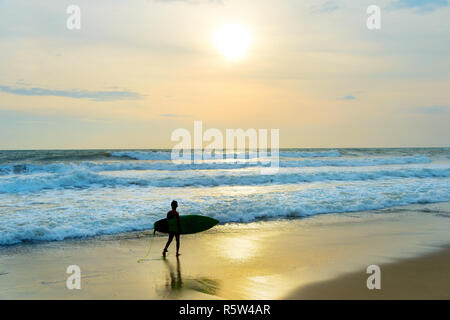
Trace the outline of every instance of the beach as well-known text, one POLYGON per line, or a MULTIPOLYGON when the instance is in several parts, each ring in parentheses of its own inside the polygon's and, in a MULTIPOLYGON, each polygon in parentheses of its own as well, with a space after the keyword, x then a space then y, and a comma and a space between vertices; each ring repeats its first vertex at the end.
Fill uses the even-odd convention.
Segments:
POLYGON ((448 272, 450 264, 450 233, 450 203, 436 203, 396 207, 372 211, 320 215, 299 219, 260 221, 248 223, 228 223, 219 225, 204 233, 182 236, 181 255, 177 260, 173 243, 167 259, 162 259, 161 252, 167 237, 156 236, 149 255, 141 264, 136 262, 146 254, 152 235, 151 231, 125 233, 91 238, 14 245, 0 248, 0 299, 381 299, 387 298, 406 299, 427 298, 448 299, 450 291, 448 272), (373 264, 381 266, 381 290, 368 290, 366 286, 366 268, 373 264), (81 270, 81 290, 66 289, 66 270, 69 265, 78 265, 81 270))
POLYGON ((443 247, 440 251, 421 256, 402 260, 381 266, 383 273, 383 277, 386 287, 382 287, 382 290, 368 290, 365 285, 368 275, 363 271, 354 272, 337 277, 337 278, 312 284, 298 289, 287 297, 289 299, 318 299, 323 300, 350 299, 373 300, 377 299, 386 300, 396 300, 400 299, 405 300, 450 300, 450 280, 449 276, 450 260, 450 247, 443 247))
POLYGON ((424 297, 447 298, 449 287, 445 277, 450 239, 450 148, 300 149, 280 149, 277 174, 262 174, 261 170, 272 164, 247 152, 228 154, 217 153, 218 159, 179 164, 171 161, 171 150, 58 150, 0 151, 0 299, 286 299, 409 298, 424 297), (178 213, 204 215, 217 219, 220 223, 208 231, 181 236, 181 257, 177 260, 173 243, 166 260, 160 256, 168 235, 158 234, 152 239, 154 222, 165 217, 172 200, 178 200, 178 213), (372 265, 381 267, 381 290, 367 290, 367 267, 372 265), (70 265, 81 271, 81 289, 67 289, 70 265))
MULTIPOLYGON (((187 301, 173 302, 165 300, 283 300, 284 305, 298 306, 290 300, 330 299, 450 299, 450 66, 450 0, 387 0, 376 3, 361 1, 253 1, 185 0, 107 1, 0 1, 0 300, 54 300, 157 300, 158 306, 183 304, 177 316, 205 316, 187 307, 187 301), (167 238, 174 240, 165 257, 167 238), (180 235, 182 256, 177 255, 180 235)), ((249 314, 274 317, 251 309, 233 311, 229 315, 249 314)))

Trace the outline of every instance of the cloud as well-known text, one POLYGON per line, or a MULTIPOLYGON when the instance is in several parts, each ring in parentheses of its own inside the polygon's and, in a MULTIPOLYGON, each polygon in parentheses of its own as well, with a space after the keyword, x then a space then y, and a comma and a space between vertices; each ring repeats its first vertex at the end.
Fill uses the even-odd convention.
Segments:
POLYGON ((413 113, 428 114, 442 114, 446 113, 450 111, 450 106, 444 106, 435 105, 431 106, 426 106, 414 107, 409 110, 413 113))
POLYGON ((56 123, 57 122, 52 121, 48 121, 32 120, 22 120, 17 122, 17 123, 23 125, 52 125, 56 123))
POLYGON ((0 92, 3 92, 11 94, 26 96, 49 96, 64 97, 78 99, 88 99, 94 101, 103 101, 126 100, 133 100, 140 99, 143 97, 138 93, 127 91, 90 91, 74 89, 70 90, 59 90, 40 88, 33 87, 33 88, 18 87, 4 86, 0 86, 0 92))
POLYGON ((352 94, 350 94, 345 96, 341 99, 344 100, 354 100, 357 98, 352 94))
POLYGON ((340 8, 339 7, 339 6, 335 1, 331 1, 331 0, 318 5, 314 5, 311 9, 312 12, 315 13, 330 13, 335 11, 340 8))
POLYGON ((399 0, 394 3, 394 7, 397 8, 413 8, 420 12, 427 12, 435 10, 441 7, 444 7, 449 5, 448 0, 399 0))

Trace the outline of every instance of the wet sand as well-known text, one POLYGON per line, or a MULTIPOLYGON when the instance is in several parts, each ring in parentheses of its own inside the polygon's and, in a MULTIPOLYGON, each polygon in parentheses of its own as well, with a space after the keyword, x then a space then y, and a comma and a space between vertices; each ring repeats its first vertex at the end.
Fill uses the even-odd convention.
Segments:
POLYGON ((166 259, 162 259, 161 252, 167 238, 160 236, 155 238, 149 257, 141 263, 136 262, 147 252, 152 232, 134 233, 90 239, 19 245, 0 249, 0 299, 302 299, 393 298, 406 299, 419 297, 445 299, 449 297, 448 266, 450 254, 446 246, 450 244, 450 212, 448 203, 397 208, 387 210, 341 214, 329 214, 300 219, 221 225, 203 233, 182 237, 181 258, 175 259, 173 244, 166 259), (366 267, 373 264, 380 265, 382 274, 382 289, 376 292, 366 289, 366 267), (81 270, 81 290, 66 289, 66 270, 69 265, 78 265, 81 270))
POLYGON ((321 299, 362 299, 366 300, 383 299, 450 299, 450 247, 447 247, 434 253, 419 257, 401 260, 394 263, 384 264, 380 266, 381 275, 380 280, 381 285, 379 290, 376 289, 368 290, 366 284, 367 279, 369 275, 364 270, 343 275, 331 280, 316 283, 302 287, 288 295, 285 299, 321 299))

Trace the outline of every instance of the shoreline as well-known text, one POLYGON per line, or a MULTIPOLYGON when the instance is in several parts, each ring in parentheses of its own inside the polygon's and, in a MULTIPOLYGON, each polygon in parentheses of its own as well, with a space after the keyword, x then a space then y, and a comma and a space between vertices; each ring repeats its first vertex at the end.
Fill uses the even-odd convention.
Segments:
MULTIPOLYGON (((147 251, 152 231, 86 239, 75 239, 53 242, 17 245, 0 249, 0 298, 5 299, 306 299, 325 297, 323 289, 331 298, 344 299, 352 297, 338 288, 344 288, 341 278, 350 277, 349 283, 359 283, 367 278, 365 272, 367 265, 376 264, 381 266, 382 272, 415 257, 424 257, 435 252, 440 257, 447 254, 450 241, 450 203, 435 203, 364 212, 319 215, 301 219, 254 222, 245 224, 230 224, 220 225, 206 232, 182 237, 180 260, 174 258, 174 243, 169 250, 169 257, 165 260, 161 258, 161 252, 167 237, 155 237, 149 257, 142 263, 136 263, 147 251), (82 276, 81 290, 67 290, 66 285, 66 270, 69 265, 80 265, 82 276)), ((449 288, 445 282, 431 279, 435 286, 445 293, 449 288)), ((389 275, 382 273, 382 289, 387 288, 391 280, 389 275)), ((410 290, 402 293, 400 287, 399 298, 412 297, 410 290)), ((422 266, 431 268, 434 264, 426 259, 422 266)), ((403 267, 415 272, 411 263, 403 267)), ((394 271, 397 276, 405 272, 394 271)), ((422 282, 420 290, 428 284, 422 282)))
MULTIPOLYGON (((419 210, 420 212, 422 207, 432 206, 441 207, 450 210, 450 202, 444 201, 430 203, 424 204, 417 203, 378 209, 373 209, 361 211, 330 212, 299 216, 271 217, 258 218, 258 219, 250 221, 239 221, 219 222, 216 226, 220 227, 229 226, 249 225, 261 223, 275 223, 277 222, 300 221, 304 219, 313 219, 317 217, 329 215, 334 216, 342 215, 342 216, 359 214, 364 213, 372 213, 410 210, 414 211, 419 210)), ((16 243, 8 244, 0 244, 0 251, 11 249, 16 247, 31 246, 39 246, 53 243, 70 244, 71 242, 90 241, 106 241, 130 239, 137 239, 152 236, 154 229, 142 229, 144 230, 125 231, 114 233, 109 233, 80 237, 82 236, 68 237, 61 240, 28 240, 16 243)), ((168 237, 165 233, 156 233, 156 237, 168 237)), ((426 209, 425 208, 424 212, 432 212, 426 209)))

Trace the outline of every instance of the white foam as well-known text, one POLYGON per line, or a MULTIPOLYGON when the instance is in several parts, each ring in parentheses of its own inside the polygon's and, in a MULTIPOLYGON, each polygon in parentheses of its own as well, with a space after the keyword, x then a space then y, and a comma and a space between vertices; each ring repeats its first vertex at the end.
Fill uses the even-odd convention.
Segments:
MULTIPOLYGON (((450 163, 442 158, 442 151, 410 150, 353 150, 281 151, 280 169, 277 175, 260 175, 261 164, 255 159, 239 159, 236 164, 229 160, 205 161, 199 164, 174 165, 170 160, 170 151, 111 151, 111 156, 105 151, 86 152, 58 153, 57 160, 33 161, 22 163, 25 159, 11 153, 0 165, 0 246, 35 240, 58 240, 151 229, 153 222, 164 216, 172 199, 179 200, 181 213, 212 215, 222 222, 247 222, 262 218, 280 218, 336 212, 348 212, 370 210, 417 203, 430 203, 450 200, 450 163), (14 163, 19 158, 22 162, 14 163)), ((54 157, 45 153, 35 155, 38 159, 54 157)))
MULTIPOLYGON (((270 166, 270 158, 263 159, 241 159, 205 160, 198 164, 175 164, 170 161, 104 161, 75 163, 67 162, 43 164, 0 165, 0 171, 3 175, 10 174, 51 173, 60 173, 73 172, 77 170, 87 170, 93 172, 131 170, 165 170, 169 171, 192 170, 236 169, 251 167, 270 166)), ((414 156, 383 158, 379 157, 369 158, 350 158, 326 159, 280 160, 280 167, 334 167, 350 167, 373 166, 400 164, 426 164, 432 162, 427 156, 414 156)))
POLYGON ((151 229, 153 222, 164 217, 171 199, 177 199, 180 204, 179 213, 204 214, 212 216, 223 222, 247 222, 263 218, 280 218, 331 213, 362 211, 418 203, 429 203, 443 201, 450 201, 450 188, 448 179, 416 178, 403 180, 401 184, 393 180, 355 181, 337 185, 331 182, 312 183, 307 185, 281 185, 232 187, 226 186, 206 189, 202 188, 170 188, 136 187, 128 189, 116 188, 47 190, 39 193, 16 195, 0 195, 3 210, 0 214, 0 246, 35 240, 61 240, 69 238, 93 236, 131 231, 151 229))
POLYGON ((313 168, 281 168, 277 175, 261 175, 258 167, 230 170, 203 170, 180 171, 176 175, 171 171, 152 170, 142 171, 119 171, 93 172, 87 169, 82 170, 66 171, 62 173, 40 173, 25 175, 12 175, 0 176, 0 193, 34 192, 49 189, 133 186, 138 185, 143 186, 166 187, 202 186, 206 187, 222 185, 250 185, 273 184, 288 184, 318 182, 323 181, 356 181, 390 179, 423 178, 450 178, 450 166, 436 166, 406 168, 398 167, 359 167, 347 169, 325 167, 313 168))

